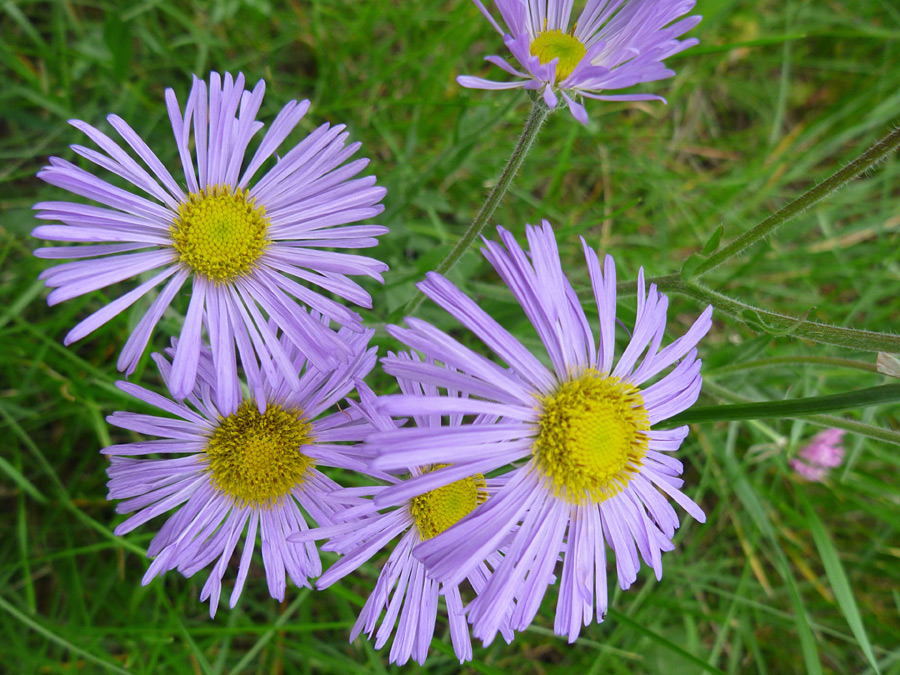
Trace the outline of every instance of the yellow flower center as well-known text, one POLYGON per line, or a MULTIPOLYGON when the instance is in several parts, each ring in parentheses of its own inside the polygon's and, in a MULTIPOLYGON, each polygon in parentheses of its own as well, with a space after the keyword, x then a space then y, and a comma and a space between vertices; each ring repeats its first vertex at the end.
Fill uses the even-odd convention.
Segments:
POLYGON ((586 47, 574 36, 557 29, 549 31, 545 30, 537 35, 530 45, 530 54, 539 58, 540 64, 546 64, 555 58, 559 59, 556 69, 556 81, 559 82, 566 79, 570 75, 586 54, 586 47))
POLYGON ((178 216, 170 229, 174 247, 182 263, 216 283, 227 282, 251 272, 260 256, 269 243, 267 233, 270 222, 262 206, 257 207, 242 189, 233 190, 229 186, 217 185, 189 195, 187 201, 181 204, 178 216))
POLYGON ((292 489, 303 481, 306 471, 313 466, 313 460, 300 452, 300 447, 311 442, 311 424, 302 419, 298 410, 287 410, 278 405, 269 404, 265 412, 261 415, 255 401, 247 400, 242 403, 234 413, 223 419, 210 438, 205 452, 213 487, 233 498, 236 504, 268 508, 281 501, 292 489))
POLYGON ((601 502, 617 494, 640 469, 648 444, 649 419, 640 390, 616 377, 602 374, 589 368, 578 377, 563 383, 552 394, 542 398, 538 437, 535 443, 533 464, 557 495, 572 503, 601 502))
MULTIPOLYGON (((487 497, 486 481, 480 473, 474 476, 460 480, 415 497, 411 500, 409 508, 422 540, 427 540, 443 532, 467 515, 479 504, 483 503, 487 497)), ((435 465, 431 471, 450 465, 435 465)))

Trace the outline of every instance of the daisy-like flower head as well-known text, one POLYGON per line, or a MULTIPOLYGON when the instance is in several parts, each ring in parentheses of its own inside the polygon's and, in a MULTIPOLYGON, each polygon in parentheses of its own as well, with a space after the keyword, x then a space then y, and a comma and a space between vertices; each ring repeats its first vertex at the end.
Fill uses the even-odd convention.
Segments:
MULTIPOLYGON (((243 535, 243 549, 229 605, 234 607, 243 589, 258 536, 270 595, 280 601, 285 597, 286 575, 298 586, 310 586, 308 578, 320 575, 322 569, 316 545, 297 546, 286 544, 288 534, 308 529, 302 510, 319 525, 330 524, 335 510, 344 507, 331 493, 340 486, 316 469, 317 464, 358 470, 364 467, 350 447, 338 443, 362 440, 373 428, 357 414, 348 410, 327 414, 375 365, 375 348, 366 349, 371 332, 354 333, 342 328, 341 335, 355 355, 347 362, 327 372, 308 367, 304 359, 286 340, 281 344, 300 376, 297 390, 281 376, 264 380, 263 398, 247 398, 228 409, 215 404, 215 373, 209 349, 201 350, 196 386, 184 401, 174 401, 129 382, 118 382, 120 389, 174 417, 117 412, 107 418, 110 424, 158 439, 106 447, 102 452, 110 457, 108 499, 121 499, 116 512, 133 514, 114 530, 120 536, 158 516, 175 510, 152 540, 147 555, 154 558, 143 579, 144 584, 173 568, 188 577, 215 562, 199 598, 209 599, 211 617, 217 612, 224 573, 243 535), (146 459, 147 455, 180 455, 176 458, 146 459)), ((171 385, 172 365, 162 354, 152 355, 166 384, 171 385)))
MULTIPOLYGON (((364 630, 370 638, 375 635, 375 648, 381 649, 397 629, 389 655, 390 663, 405 664, 411 657, 421 665, 425 661, 435 628, 440 595, 445 598, 453 648, 461 663, 472 659, 472 650, 459 583, 442 584, 427 577, 423 564, 412 555, 413 546, 442 533, 478 508, 505 484, 505 479, 487 479, 478 473, 453 479, 454 466, 437 464, 423 467, 413 466, 403 472, 412 476, 430 474, 443 475, 440 487, 424 492, 406 489, 410 483, 379 471, 370 471, 369 475, 387 481, 393 488, 389 499, 380 499, 388 485, 344 489, 336 495, 346 504, 360 496, 375 497, 360 505, 345 507, 333 515, 334 524, 291 535, 287 541, 300 543, 329 538, 320 548, 342 554, 342 558, 316 581, 317 588, 324 589, 355 570, 395 538, 400 538, 384 567, 351 632, 351 642, 364 630)), ((388 432, 397 428, 392 420, 378 411, 374 394, 360 383, 360 404, 353 407, 372 424, 373 429, 388 432)), ((491 572, 489 566, 499 565, 500 555, 495 550, 464 576, 476 594, 483 589, 491 572)), ((400 377, 398 381, 402 391, 411 396, 435 395, 437 388, 400 377)), ((440 415, 414 415, 415 427, 422 430, 440 428, 440 415)), ((400 353, 395 358, 402 362, 417 363, 418 357, 400 353)), ((500 627, 507 642, 512 641, 512 633, 504 621, 500 627)), ((491 424, 495 417, 479 417, 472 424, 491 424)), ((451 415, 450 427, 462 424, 462 415, 451 415)), ((449 396, 461 395, 451 390, 449 396)))
POLYGON ((524 88, 541 92, 547 108, 556 109, 560 94, 574 117, 583 124, 587 124, 587 114, 582 104, 575 99, 576 95, 599 100, 665 100, 658 96, 647 94, 607 94, 602 92, 627 88, 639 83, 660 80, 675 74, 662 63, 665 59, 696 44, 696 39, 676 40, 700 22, 701 16, 692 16, 676 21, 694 8, 694 0, 587 0, 576 22, 570 25, 573 0, 494 0, 506 28, 496 20, 480 0, 472 0, 498 32, 522 69, 515 68, 499 56, 487 56, 486 60, 520 79, 512 82, 497 82, 471 76, 460 76, 457 81, 464 87, 484 89, 524 88))
POLYGON ((362 330, 360 316, 319 292, 325 290, 360 305, 371 306, 371 298, 349 275, 367 275, 380 280, 386 264, 355 254, 326 250, 373 247, 386 228, 374 225, 348 225, 380 214, 384 188, 376 186, 374 176, 353 179, 369 162, 363 158, 344 164, 361 147, 359 143, 346 144, 345 126, 324 124, 281 156, 275 154, 308 110, 310 101, 290 101, 278 114, 248 161, 246 155, 253 137, 265 126, 255 119, 263 100, 265 82, 245 91, 243 76, 211 74, 209 84, 195 78, 183 115, 173 90, 166 90, 166 103, 185 179, 180 184, 138 134, 119 116, 109 115, 108 122, 143 165, 112 138, 80 120, 70 122, 101 149, 71 146, 78 155, 131 184, 132 190, 122 189, 67 161, 55 157, 37 175, 46 182, 98 203, 94 205, 60 201, 37 203, 37 218, 60 222, 35 228, 33 236, 47 240, 88 243, 84 246, 38 248, 36 256, 52 259, 79 258, 50 268, 40 275, 53 290, 47 300, 52 305, 146 273, 149 278, 80 322, 65 336, 66 345, 85 337, 159 285, 163 287, 129 337, 118 360, 118 369, 133 372, 162 314, 190 278, 191 298, 173 363, 171 393, 180 400, 192 391, 198 367, 203 328, 211 344, 218 393, 227 397, 218 404, 231 410, 236 400, 235 345, 242 365, 272 362, 288 380, 295 373, 270 321, 319 368, 326 369, 352 357, 352 350, 329 327, 302 310, 305 305, 358 333, 362 330))
MULTIPOLYGON (((389 472, 403 466, 453 462, 453 480, 516 465, 505 476, 509 481, 490 501, 445 532, 416 546, 413 554, 423 562, 428 575, 445 584, 455 584, 503 544, 506 550, 502 562, 467 609, 474 636, 490 644, 515 599, 510 622, 513 630, 523 630, 533 621, 562 552, 561 582, 554 630, 574 641, 583 625, 604 618, 607 604, 605 545, 614 550, 619 584, 625 590, 636 580, 641 558, 661 577, 661 552, 673 549, 672 538, 680 522, 666 495, 701 523, 705 513, 680 490, 682 465, 673 455, 689 431, 686 426, 668 430, 653 429, 656 424, 690 407, 698 396, 702 380, 695 346, 712 325, 709 307, 683 336, 663 347, 668 300, 639 273, 635 326, 627 345, 615 361, 616 277, 612 258, 607 256, 602 266, 595 252, 582 242, 600 321, 593 327, 562 269, 553 230, 545 220, 542 228, 527 227, 530 257, 504 229, 498 229, 503 245, 487 241, 483 252, 520 303, 548 353, 549 368, 475 303, 447 280, 432 272, 419 288, 478 337, 508 367, 502 367, 422 320, 407 318, 408 328, 390 327, 392 336, 448 368, 390 357, 382 359, 386 372, 430 386, 453 388, 470 396, 396 395, 381 397, 380 410, 390 415, 496 415, 497 423, 377 431, 365 444, 380 451, 372 466, 389 472)), ((404 490, 433 490, 448 480, 435 472, 408 480, 404 490)), ((381 498, 390 499, 397 488, 389 487, 381 498)))

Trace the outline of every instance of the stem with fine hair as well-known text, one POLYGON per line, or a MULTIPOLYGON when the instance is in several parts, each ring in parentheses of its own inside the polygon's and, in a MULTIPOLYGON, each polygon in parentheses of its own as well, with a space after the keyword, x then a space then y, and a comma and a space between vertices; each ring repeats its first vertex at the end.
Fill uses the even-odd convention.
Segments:
POLYGON ((861 174, 883 161, 900 146, 900 126, 845 167, 771 215, 749 231, 738 237, 704 261, 690 275, 695 278, 707 273, 769 235, 782 225, 814 205, 832 192, 844 186, 861 174))
POLYGON ((649 280, 658 282, 660 289, 691 297, 699 301, 713 305, 716 312, 730 316, 746 324, 757 333, 766 332, 776 337, 788 336, 855 350, 895 353, 900 352, 900 335, 848 328, 807 320, 803 317, 796 317, 764 310, 715 291, 695 281, 683 282, 675 274, 649 280))
MULTIPOLYGON (((441 274, 446 274, 478 238, 498 205, 506 193, 532 145, 539 131, 550 111, 539 98, 534 103, 519 140, 500 176, 472 223, 455 246, 434 271, 441 274)), ((404 311, 407 316, 414 315, 424 299, 423 293, 418 289, 404 311)))

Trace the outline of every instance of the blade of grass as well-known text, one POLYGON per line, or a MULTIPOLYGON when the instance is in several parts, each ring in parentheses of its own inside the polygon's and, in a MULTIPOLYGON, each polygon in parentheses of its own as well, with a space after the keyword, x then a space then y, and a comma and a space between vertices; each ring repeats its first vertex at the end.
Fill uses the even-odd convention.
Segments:
POLYGON ((766 238, 782 225, 817 203, 833 192, 845 186, 858 176, 878 165, 894 152, 900 144, 900 128, 896 128, 881 139, 874 145, 829 178, 811 189, 776 212, 748 231, 736 238, 707 259, 693 271, 693 275, 698 277, 709 272, 754 244, 766 238))
POLYGON ((43 281, 35 281, 11 303, 7 307, 5 311, 0 316, 0 328, 3 328, 12 318, 20 315, 25 308, 36 298, 40 295, 44 287, 43 281))
POLYGON ((732 488, 754 523, 770 543, 773 555, 771 560, 786 585, 789 598, 792 606, 794 623, 800 642, 801 651, 807 673, 811 675, 822 675, 822 669, 815 638, 808 616, 785 554, 778 540, 776 531, 764 507, 741 467, 733 456, 725 453, 723 460, 732 488))
MULTIPOLYGON (((465 664, 466 666, 484 675, 504 675, 505 671, 499 669, 489 665, 477 659, 473 659, 465 664)), ((444 642, 440 639, 436 638, 431 641, 431 647, 445 655, 457 658, 452 646, 444 642)))
POLYGON ((2 403, 0 403, 0 415, 14 433, 28 449, 57 489, 58 496, 65 507, 73 516, 108 539, 114 542, 119 547, 138 554, 142 557, 146 555, 146 551, 123 537, 116 536, 110 529, 93 519, 72 503, 63 483, 40 449, 16 421, 2 403))
POLYGON ((0 609, 2 609, 29 628, 74 654, 103 668, 108 671, 122 675, 132 675, 130 671, 124 669, 115 664, 111 663, 80 647, 53 632, 38 622, 29 617, 15 607, 0 595, 0 609))
POLYGON ((169 611, 170 619, 175 622, 191 653, 194 657, 198 665, 205 675, 213 675, 214 671, 206 656, 200 648, 184 624, 168 596, 164 596, 166 606, 169 611))
POLYGON ((806 514, 808 525, 836 600, 859 646, 875 673, 880 674, 880 670, 872 650, 871 644, 862 621, 858 607, 842 564, 836 549, 824 526, 807 498, 802 492, 798 491, 796 495, 806 514))
POLYGON ((33 614, 37 613, 37 596, 35 591, 30 558, 30 534, 26 518, 25 502, 24 495, 20 493, 17 500, 17 535, 19 546, 23 582, 25 593, 25 599, 29 612, 33 614))
POLYGON ((273 638, 280 629, 290 618, 297 610, 302 603, 308 599, 311 593, 310 589, 301 589, 297 596, 294 600, 271 625, 268 629, 244 655, 242 659, 229 671, 229 675, 238 675, 244 671, 257 655, 273 638))
POLYGON ((829 367, 855 369, 870 372, 877 372, 876 364, 860 360, 808 354, 804 355, 797 355, 778 357, 767 357, 718 367, 705 372, 704 376, 712 375, 720 376, 737 372, 762 368, 777 368, 801 365, 817 365, 829 367))
POLYGON ((15 467, 4 458, 0 456, 0 472, 4 473, 27 494, 39 503, 44 504, 47 502, 46 497, 15 467))
POLYGON ((608 611, 608 617, 614 621, 622 624, 652 640, 661 646, 696 666, 703 671, 720 675, 725 675, 723 671, 708 663, 698 658, 689 652, 669 640, 665 637, 633 620, 617 610, 610 608, 608 611))

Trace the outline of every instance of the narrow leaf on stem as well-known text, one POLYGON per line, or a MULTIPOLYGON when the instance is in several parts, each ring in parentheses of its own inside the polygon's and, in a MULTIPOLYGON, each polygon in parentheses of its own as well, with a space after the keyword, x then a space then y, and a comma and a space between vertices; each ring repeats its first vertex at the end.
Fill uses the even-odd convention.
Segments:
POLYGON ((900 385, 892 384, 878 386, 855 391, 831 395, 784 400, 697 407, 690 409, 663 422, 662 426, 671 427, 698 422, 748 420, 754 419, 785 418, 827 413, 888 403, 900 402, 900 385))

